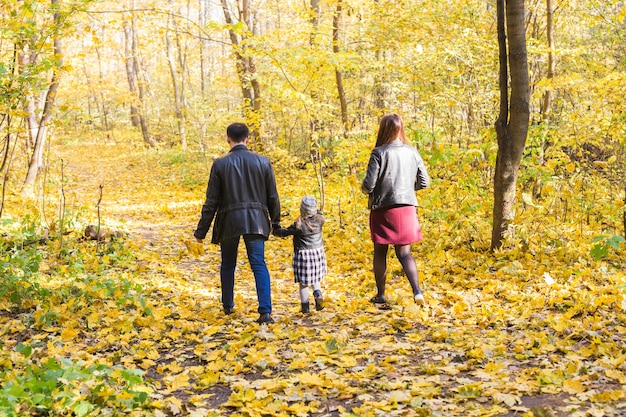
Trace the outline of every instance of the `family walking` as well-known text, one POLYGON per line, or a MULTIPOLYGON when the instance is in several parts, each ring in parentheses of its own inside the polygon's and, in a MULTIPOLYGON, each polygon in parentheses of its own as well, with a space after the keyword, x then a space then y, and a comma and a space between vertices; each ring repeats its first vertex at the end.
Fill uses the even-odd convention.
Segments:
MULTIPOLYGON (((194 233, 197 242, 203 242, 212 223, 213 227, 211 242, 220 245, 221 259, 220 274, 223 311, 228 315, 234 312, 234 279, 238 247, 243 236, 249 263, 254 276, 258 301, 259 324, 273 323, 270 276, 265 260, 265 242, 271 233, 280 237, 293 236, 293 252, 292 262, 295 282, 299 284, 301 313, 310 314, 309 290, 311 286, 316 310, 323 310, 324 304, 321 282, 327 271, 327 263, 323 242, 322 229, 325 220, 314 197, 306 196, 301 199, 300 214, 289 227, 282 228, 280 224, 280 205, 274 172, 270 160, 247 149, 249 130, 245 124, 234 123, 227 127, 227 141, 231 149, 226 156, 217 159, 212 165, 200 220, 194 233)), ((365 177, 362 183, 362 191, 368 195, 369 221, 371 236, 374 245, 373 268, 377 292, 369 301, 383 308, 388 308, 385 296, 388 248, 392 245, 412 288, 414 302, 421 306, 426 303, 419 283, 417 266, 410 250, 411 244, 423 239, 416 211, 417 202, 415 191, 428 187, 430 180, 424 162, 416 149, 408 143, 401 118, 395 114, 388 114, 381 118, 375 147, 371 153, 365 177)))

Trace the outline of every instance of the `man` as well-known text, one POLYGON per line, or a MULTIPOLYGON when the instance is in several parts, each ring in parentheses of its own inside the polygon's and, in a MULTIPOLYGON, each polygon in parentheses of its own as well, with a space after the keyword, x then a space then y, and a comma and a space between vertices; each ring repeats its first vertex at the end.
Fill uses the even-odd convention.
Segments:
POLYGON ((245 244, 249 263, 255 278, 259 317, 257 322, 262 324, 274 322, 271 316, 272 311, 270 277, 264 258, 264 246, 273 225, 279 227, 280 213, 280 206, 273 169, 268 159, 248 150, 249 130, 245 124, 234 123, 227 127, 227 141, 231 148, 227 155, 216 160, 212 166, 206 193, 206 200, 202 208, 201 217, 194 235, 201 244, 215 218, 211 243, 220 243, 221 253, 221 263, 220 272, 223 308, 226 315, 232 314, 234 307, 234 275, 237 258, 238 246, 242 235, 245 244))

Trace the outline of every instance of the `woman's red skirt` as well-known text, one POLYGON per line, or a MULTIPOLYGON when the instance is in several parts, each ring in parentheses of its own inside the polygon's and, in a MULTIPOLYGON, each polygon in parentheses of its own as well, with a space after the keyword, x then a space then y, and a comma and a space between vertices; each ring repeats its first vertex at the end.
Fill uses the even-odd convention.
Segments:
POLYGON ((372 241, 377 244, 382 244, 405 245, 421 241, 423 237, 420 224, 417 215, 415 206, 394 206, 370 211, 370 228, 372 241))

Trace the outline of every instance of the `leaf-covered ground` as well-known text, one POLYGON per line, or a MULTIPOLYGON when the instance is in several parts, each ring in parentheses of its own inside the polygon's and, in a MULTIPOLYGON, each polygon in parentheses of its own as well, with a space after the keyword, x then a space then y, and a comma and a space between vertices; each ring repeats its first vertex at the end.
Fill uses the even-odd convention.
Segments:
MULTIPOLYGON (((192 243, 192 233, 198 220, 211 160, 227 150, 220 142, 207 154, 144 150, 121 143, 74 143, 55 146, 51 170, 64 177, 49 182, 45 198, 66 210, 69 234, 47 241, 39 270, 42 288, 50 290, 47 303, 2 299, 0 368, 4 389, 31 395, 36 390, 52 398, 46 415, 134 415, 349 416, 613 416, 626 414, 626 317, 623 306, 624 252, 613 248, 605 259, 596 262, 590 254, 592 238, 602 233, 598 226, 562 203, 572 197, 555 185, 542 201, 519 203, 514 235, 499 254, 488 252, 491 211, 489 157, 443 159, 436 151, 423 154, 431 167, 433 186, 419 193, 425 240, 413 246, 428 304, 420 309, 411 302, 410 288, 395 257, 390 254, 388 295, 392 309, 380 310, 367 301, 374 293, 366 204, 349 169, 336 166, 325 175, 325 242, 330 272, 323 283, 328 307, 307 317, 299 314, 299 299, 290 268, 291 240, 272 237, 265 248, 272 279, 275 324, 258 326, 253 279, 242 248, 236 280, 236 313, 228 317, 221 313, 218 246, 207 244, 202 248, 192 243), (80 239, 85 224, 98 222, 98 208, 102 229, 124 231, 126 238, 101 243, 80 239), (56 381, 49 391, 23 381, 56 381)), ((275 166, 286 224, 297 216, 299 199, 308 193, 320 196, 315 171, 274 150, 270 155, 275 166)), ((7 217, 20 217, 31 208, 16 195, 7 198, 7 217)), ((25 400, 16 413, 37 415, 37 408, 25 400)), ((370 145, 365 143, 356 166, 357 176, 370 145)), ((58 207, 42 214, 51 224, 58 215, 58 207)))

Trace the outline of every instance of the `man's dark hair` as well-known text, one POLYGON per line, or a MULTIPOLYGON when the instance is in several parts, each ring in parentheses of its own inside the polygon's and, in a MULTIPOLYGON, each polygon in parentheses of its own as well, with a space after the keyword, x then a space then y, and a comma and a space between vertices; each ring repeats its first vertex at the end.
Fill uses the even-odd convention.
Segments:
POLYGON ((241 123, 233 123, 227 127, 227 135, 232 141, 236 143, 240 143, 244 141, 249 135, 249 129, 245 124, 241 123))

